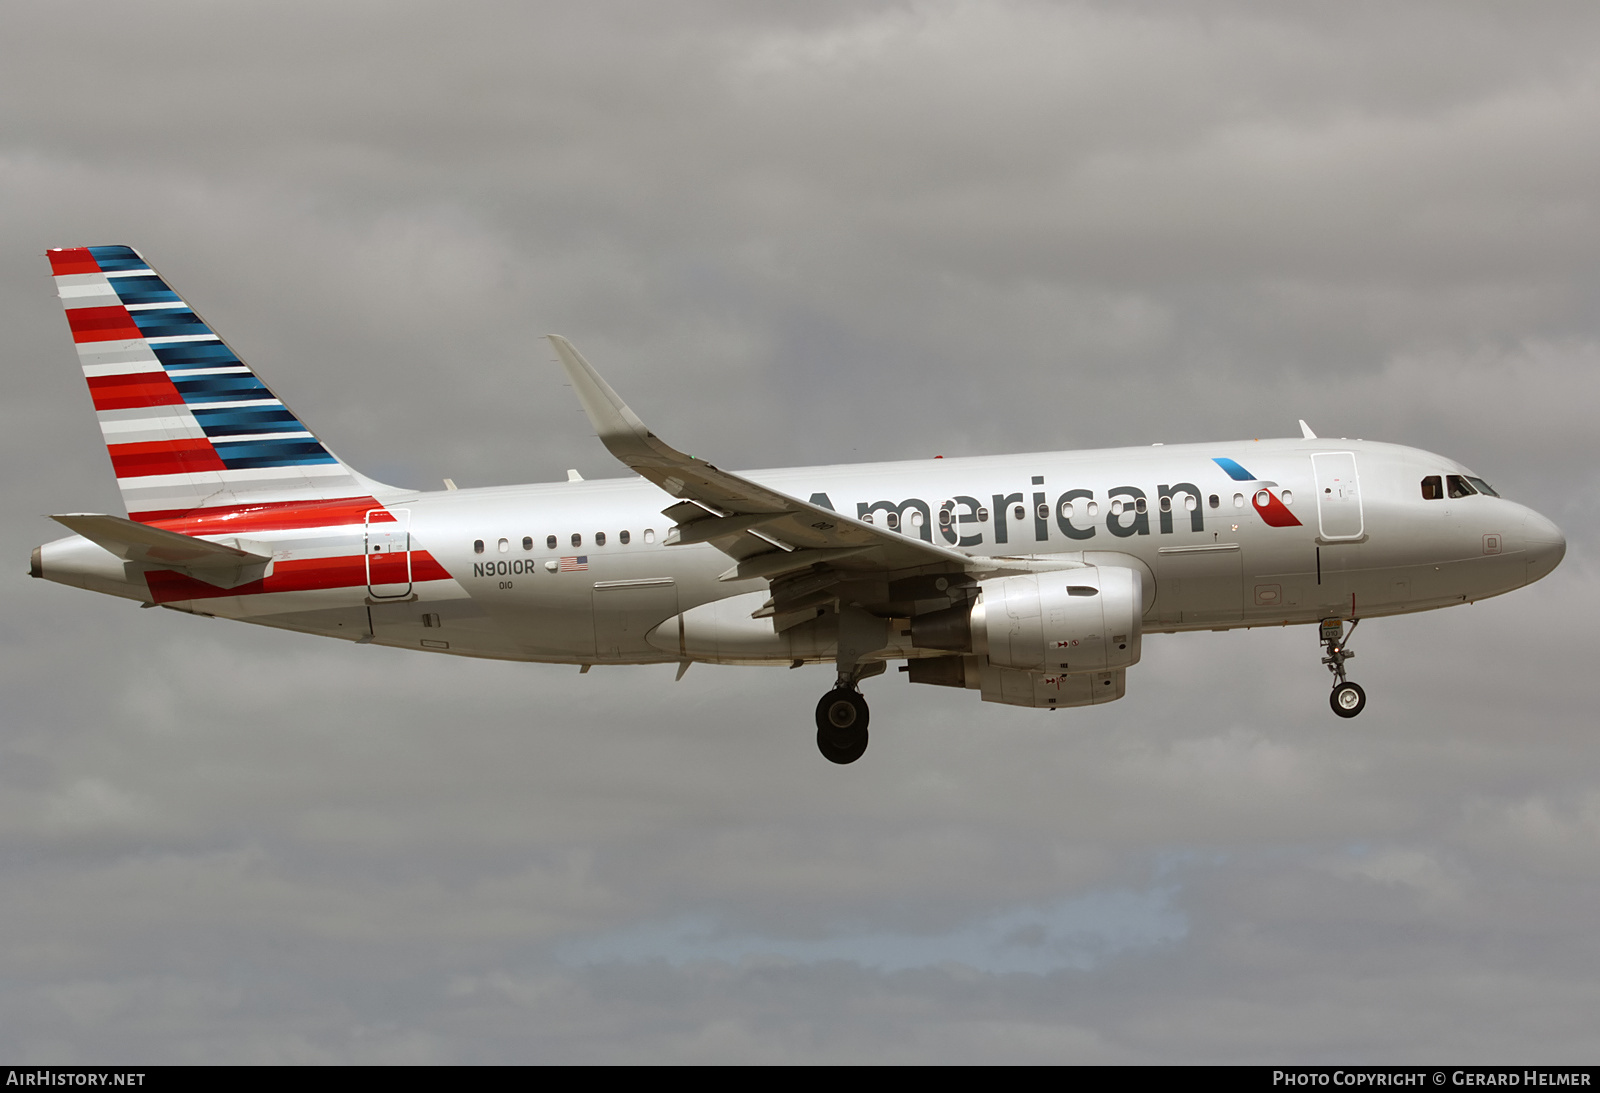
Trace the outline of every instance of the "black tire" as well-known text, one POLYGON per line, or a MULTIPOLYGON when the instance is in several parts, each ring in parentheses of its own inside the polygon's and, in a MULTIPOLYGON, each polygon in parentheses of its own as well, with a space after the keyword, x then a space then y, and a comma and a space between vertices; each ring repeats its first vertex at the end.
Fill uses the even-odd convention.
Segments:
POLYGON ((868 744, 868 724, 870 717, 865 699, 857 692, 844 688, 837 688, 823 696, 816 709, 817 745, 823 756, 831 762, 842 765, 854 762, 864 754, 868 744))
POLYGON ((1335 686, 1330 695, 1330 707, 1339 717, 1350 718, 1355 717, 1364 709, 1366 698, 1364 691, 1359 685, 1352 682, 1345 682, 1335 686))

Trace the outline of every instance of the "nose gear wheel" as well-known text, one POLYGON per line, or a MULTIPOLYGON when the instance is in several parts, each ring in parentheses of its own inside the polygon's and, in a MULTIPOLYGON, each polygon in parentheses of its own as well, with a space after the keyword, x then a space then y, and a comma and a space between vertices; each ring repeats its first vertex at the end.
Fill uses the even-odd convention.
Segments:
POLYGON ((1360 713, 1365 706, 1366 698, 1364 691, 1359 685, 1352 682, 1344 682, 1336 685, 1330 695, 1330 705, 1334 713, 1341 717, 1350 718, 1360 713))

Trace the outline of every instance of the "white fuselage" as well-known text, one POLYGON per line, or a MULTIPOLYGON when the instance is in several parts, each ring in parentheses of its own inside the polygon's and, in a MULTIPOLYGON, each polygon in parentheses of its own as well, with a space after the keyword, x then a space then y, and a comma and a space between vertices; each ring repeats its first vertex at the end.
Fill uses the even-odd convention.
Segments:
MULTIPOLYGON (((1546 575, 1561 558, 1565 543, 1555 525, 1521 504, 1486 494, 1424 498, 1425 477, 1469 473, 1454 461, 1419 450, 1376 442, 1294 439, 766 470, 744 475, 763 486, 977 556, 1136 568, 1143 575, 1144 632, 1230 628, 1388 615, 1447 606, 1508 592, 1546 575)), ((810 626, 776 632, 768 619, 750 617, 767 596, 765 579, 721 580, 731 560, 711 544, 672 544, 671 496, 641 478, 423 492, 384 500, 382 524, 358 512, 304 526, 195 527, 187 532, 216 540, 233 534, 270 549, 274 565, 265 580, 230 590, 167 580, 76 535, 46 545, 35 555, 36 576, 182 610, 384 645, 481 657, 585 664, 690 661, 785 664, 833 658, 831 632, 810 626)), ((900 638, 890 638, 879 659, 922 655, 900 638)))

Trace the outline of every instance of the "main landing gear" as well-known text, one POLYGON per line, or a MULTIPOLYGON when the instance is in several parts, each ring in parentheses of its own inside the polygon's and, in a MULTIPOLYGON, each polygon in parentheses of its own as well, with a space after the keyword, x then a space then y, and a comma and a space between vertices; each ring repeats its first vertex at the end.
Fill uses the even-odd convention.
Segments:
POLYGON ((836 654, 837 680, 834 688, 822 697, 816 709, 817 745, 823 756, 835 764, 851 764, 863 755, 868 745, 869 709, 859 690, 860 681, 883 673, 887 666, 882 660, 862 659, 868 654, 887 645, 888 620, 870 615, 858 606, 852 605, 840 611, 836 654))
POLYGON ((1343 663, 1355 655, 1346 646, 1360 620, 1352 620, 1348 632, 1344 628, 1343 620, 1337 619, 1325 619, 1321 625, 1321 641, 1327 654, 1321 661, 1335 677, 1335 683, 1330 695, 1330 705, 1334 713, 1341 717, 1352 718, 1359 714, 1364 708, 1366 701, 1364 690, 1357 684, 1347 680, 1343 663))
POLYGON ((863 696, 854 688, 841 685, 823 696, 816 709, 817 745, 823 756, 835 764, 849 764, 860 758, 868 746, 869 709, 863 696))

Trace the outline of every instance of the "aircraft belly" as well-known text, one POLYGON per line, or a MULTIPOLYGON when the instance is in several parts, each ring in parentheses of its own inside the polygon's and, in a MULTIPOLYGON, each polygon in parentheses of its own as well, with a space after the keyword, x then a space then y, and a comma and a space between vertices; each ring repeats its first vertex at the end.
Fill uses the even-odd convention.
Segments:
POLYGON ((1522 586, 1525 581, 1525 567, 1524 552, 1519 551, 1488 557, 1476 558, 1412 567, 1412 585, 1415 599, 1429 606, 1441 606, 1501 594, 1522 586))
POLYGON ((485 613, 454 581, 434 581, 416 585, 414 596, 399 601, 370 598, 365 587, 311 590, 174 602, 166 605, 178 610, 342 639, 413 649, 515 659, 530 659, 505 626, 485 613))
POLYGON ((348 606, 244 615, 222 615, 234 619, 278 628, 354 641, 369 637, 371 630, 367 610, 364 606, 348 606))
POLYGON ((768 618, 750 618, 767 597, 766 591, 756 591, 696 606, 664 621, 649 632, 646 639, 653 648, 672 657, 725 664, 787 664, 797 660, 833 659, 835 649, 837 616, 830 613, 813 622, 778 633, 768 618))
POLYGON ((646 641, 646 635, 664 620, 675 618, 678 612, 678 589, 671 577, 596 582, 593 593, 593 623, 597 658, 603 661, 630 662, 663 660, 663 652, 646 641))
POLYGON ((593 609, 589 604, 530 605, 501 603, 486 605, 486 615, 502 629, 508 641, 519 653, 533 658, 579 663, 593 663, 596 657, 593 609))
POLYGON ((1159 590, 1156 609, 1158 624, 1218 624, 1237 623, 1241 617, 1243 552, 1238 548, 1230 550, 1208 550, 1192 553, 1163 554, 1157 561, 1157 585, 1159 590))

